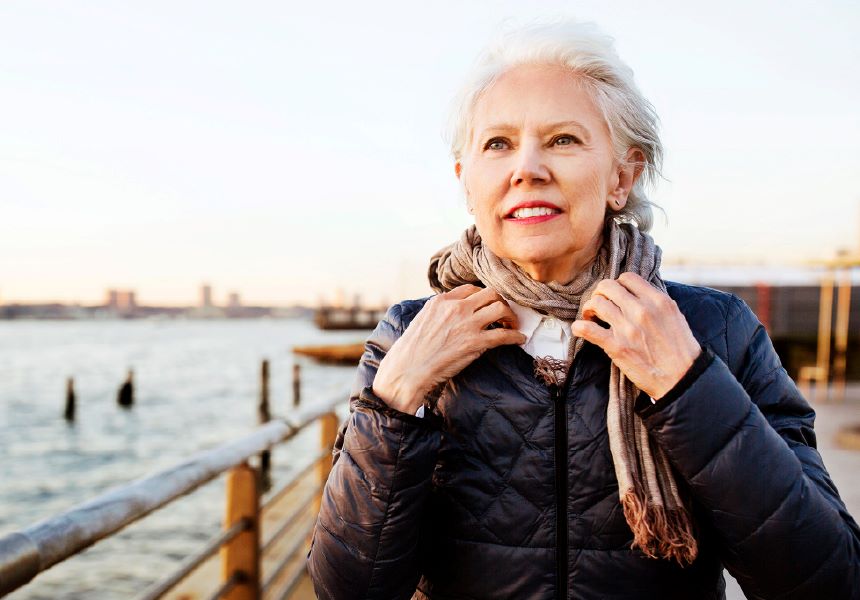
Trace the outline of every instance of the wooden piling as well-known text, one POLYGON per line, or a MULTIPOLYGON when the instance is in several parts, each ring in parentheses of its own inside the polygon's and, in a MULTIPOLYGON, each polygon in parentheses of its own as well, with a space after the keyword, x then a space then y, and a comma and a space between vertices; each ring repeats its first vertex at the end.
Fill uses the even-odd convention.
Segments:
POLYGON ((225 531, 244 519, 248 523, 249 527, 226 544, 220 549, 221 567, 221 582, 225 583, 232 579, 236 582, 223 597, 228 600, 256 600, 260 599, 259 510, 259 488, 257 472, 245 462, 229 471, 226 484, 226 511, 224 525, 225 531))
POLYGON ((295 362, 292 369, 292 384, 293 404, 294 408, 300 406, 301 374, 301 365, 295 362))
MULTIPOLYGON (((260 391, 258 407, 258 421, 261 426, 267 423, 271 420, 269 397, 270 384, 269 361, 263 360, 261 365, 260 380, 260 391)), ((271 478, 270 474, 271 466, 271 454, 269 450, 264 450, 260 455, 260 481, 263 491, 267 491, 271 486, 271 478)))
POLYGON ((134 393, 133 370, 129 368, 125 382, 121 386, 118 391, 117 398, 117 404, 124 408, 129 408, 133 406, 134 400, 134 393))
POLYGON ((64 414, 64 419, 69 422, 73 422, 75 419, 76 405, 76 397, 74 389, 74 381, 73 377, 68 377, 66 383, 66 392, 64 414))

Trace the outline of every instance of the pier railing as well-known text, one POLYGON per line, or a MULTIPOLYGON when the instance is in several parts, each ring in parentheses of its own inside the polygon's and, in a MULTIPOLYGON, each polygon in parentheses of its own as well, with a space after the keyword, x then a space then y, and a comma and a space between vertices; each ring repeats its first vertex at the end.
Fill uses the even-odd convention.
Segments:
POLYGON ((272 420, 248 435, 195 455, 179 464, 112 490, 56 516, 0 538, 0 597, 25 585, 40 573, 205 484, 223 473, 227 473, 225 518, 222 532, 214 536, 196 553, 189 557, 173 572, 140 595, 139 599, 153 600, 167 596, 181 581, 220 552, 220 577, 205 597, 238 600, 264 598, 289 598, 305 573, 303 551, 311 533, 322 490, 330 470, 330 454, 339 422, 333 410, 343 399, 319 407, 304 409, 289 418, 272 420), (320 424, 320 448, 309 465, 294 475, 261 504, 261 470, 251 465, 251 459, 292 438, 317 420, 320 424), (274 531, 263 531, 262 523, 267 512, 276 513, 277 519, 265 519, 274 531), (292 499, 285 507, 282 500, 289 495, 292 499), (268 568, 261 568, 265 559, 268 568))

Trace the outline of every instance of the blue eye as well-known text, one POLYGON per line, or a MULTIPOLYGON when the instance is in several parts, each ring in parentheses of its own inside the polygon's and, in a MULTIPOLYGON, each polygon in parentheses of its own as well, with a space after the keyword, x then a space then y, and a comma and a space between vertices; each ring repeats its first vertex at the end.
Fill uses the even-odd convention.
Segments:
POLYGON ((575 144, 578 140, 574 136, 568 135, 560 135, 553 139, 553 144, 561 146, 567 146, 575 144))
POLYGON ((501 150, 508 149, 509 145, 508 141, 503 138, 492 138, 484 145, 484 150, 501 150))

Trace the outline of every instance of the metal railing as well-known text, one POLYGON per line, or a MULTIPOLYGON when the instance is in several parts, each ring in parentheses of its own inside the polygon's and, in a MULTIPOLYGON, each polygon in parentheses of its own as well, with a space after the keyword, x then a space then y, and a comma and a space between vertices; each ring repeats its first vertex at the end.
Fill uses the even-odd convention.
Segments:
POLYGON ((221 569, 220 586, 208 597, 231 599, 258 598, 273 591, 277 579, 283 580, 279 597, 285 598, 293 591, 304 573, 304 561, 284 578, 284 570, 307 542, 319 504, 322 489, 330 471, 330 453, 337 432, 338 420, 333 409, 344 400, 338 400, 319 407, 301 410, 289 418, 272 420, 248 435, 195 455, 181 463, 112 490, 56 516, 0 538, 0 597, 25 585, 40 573, 205 484, 226 471, 226 513, 223 531, 209 540, 202 549, 185 559, 176 571, 142 593, 138 600, 154 600, 162 597, 216 553, 220 551, 221 569), (309 465, 295 475, 261 504, 261 475, 259 469, 249 466, 248 460, 291 438, 318 419, 321 423, 320 450, 309 465), (317 482, 265 542, 261 543, 262 515, 295 489, 316 468, 317 482), (291 536, 294 541, 278 553, 284 558, 262 579, 261 560, 264 554, 272 552, 287 532, 306 515, 311 507, 310 523, 291 536))

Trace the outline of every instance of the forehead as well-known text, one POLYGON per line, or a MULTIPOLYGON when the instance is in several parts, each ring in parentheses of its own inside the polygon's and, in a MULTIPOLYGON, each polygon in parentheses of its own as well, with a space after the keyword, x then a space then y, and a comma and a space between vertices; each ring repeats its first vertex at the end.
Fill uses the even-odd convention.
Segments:
POLYGON ((478 97, 473 109, 470 129, 475 133, 500 125, 507 127, 522 128, 557 122, 578 121, 593 134, 598 135, 602 132, 608 135, 608 127, 587 86, 579 75, 564 67, 553 65, 520 65, 505 72, 478 97))

